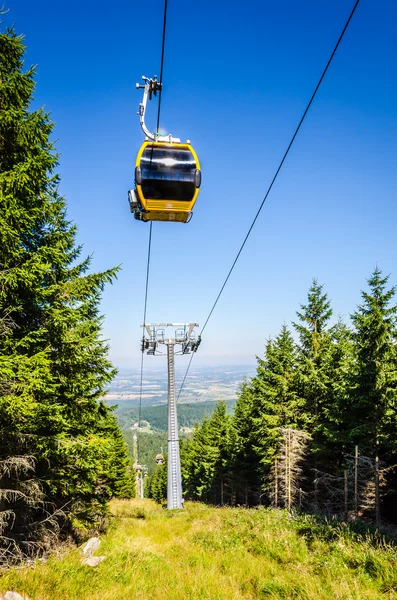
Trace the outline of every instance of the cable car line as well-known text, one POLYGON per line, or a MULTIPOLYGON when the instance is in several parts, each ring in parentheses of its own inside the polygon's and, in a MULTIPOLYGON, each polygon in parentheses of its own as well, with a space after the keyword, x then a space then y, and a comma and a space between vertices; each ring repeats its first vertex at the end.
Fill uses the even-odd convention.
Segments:
POLYGON ((183 380, 178 393, 177 398, 177 403, 179 400, 179 398, 184 386, 186 378, 190 369, 191 364, 195 353, 191 353, 189 362, 186 370, 184 376, 183 380))
MULTIPOLYGON (((356 0, 354 5, 339 37, 316 86, 291 139, 263 199, 255 216, 241 245, 225 279, 200 332, 200 336, 202 335, 228 282, 229 279, 240 256, 251 233, 266 201, 281 170, 300 129, 305 119, 332 61, 341 42, 353 16, 359 4, 360 0, 356 0)), ((192 355, 185 373, 181 387, 178 393, 178 401, 193 359, 194 353, 192 355)))
MULTIPOLYGON (((152 222, 150 222, 148 247, 147 262, 146 271, 145 294, 144 301, 143 322, 144 327, 146 322, 147 302, 148 294, 148 289, 150 266, 151 251, 152 229, 152 222)), ((144 338, 144 332, 143 335, 142 340, 141 355, 140 378, 140 395, 139 400, 138 423, 138 430, 140 426, 141 416, 142 397, 143 381, 143 373, 144 351, 143 342, 144 338)))
MULTIPOLYGON (((160 83, 158 107, 157 118, 157 133, 158 133, 160 124, 161 102, 162 83, 164 63, 166 29, 166 27, 168 0, 164 0, 164 11, 163 24, 160 69, 160 83)), ((146 272, 145 293, 144 300, 143 323, 145 327, 146 321, 147 303, 151 253, 152 229, 152 220, 150 223, 148 245, 146 272)), ((143 349, 144 332, 143 332, 141 354, 140 377, 139 410, 138 411, 138 430, 139 430, 141 419, 142 400, 143 380, 144 347, 143 349)), ((138 457, 139 455, 139 437, 138 439, 138 457)))

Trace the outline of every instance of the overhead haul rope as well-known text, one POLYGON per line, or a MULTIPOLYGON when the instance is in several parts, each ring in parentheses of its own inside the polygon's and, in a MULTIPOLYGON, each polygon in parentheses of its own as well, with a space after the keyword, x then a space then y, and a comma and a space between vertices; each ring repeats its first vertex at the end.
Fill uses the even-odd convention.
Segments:
POLYGON ((145 328, 146 320, 147 303, 148 293, 148 289, 150 266, 151 249, 152 229, 152 221, 150 222, 149 235, 148 247, 147 260, 146 273, 145 294, 144 301, 143 324, 141 356, 140 379, 140 398, 139 402, 138 425, 138 430, 140 426, 141 416, 142 397, 143 381, 143 373, 144 351, 145 328))
POLYGON ((164 58, 165 43, 166 29, 167 16, 168 0, 164 0, 164 5, 163 30, 162 41, 161 59, 160 74, 160 83, 159 100, 158 104, 157 125, 157 135, 159 132, 160 119, 161 109, 161 104, 163 76, 164 58))
MULTIPOLYGON (((355 12, 360 0, 356 1, 325 67, 310 99, 281 160, 278 167, 255 216, 241 245, 239 250, 226 277, 207 317, 200 333, 202 335, 226 286, 230 277, 239 258, 259 216, 266 201, 280 172, 294 142, 326 74, 346 31, 355 12)), ((192 354, 185 373, 181 387, 178 394, 177 401, 181 393, 188 373, 193 359, 194 353, 192 354)))
MULTIPOLYGON (((144 301, 143 322, 142 347, 140 373, 140 389, 139 400, 138 423, 138 431, 140 427, 142 404, 143 376, 144 354, 144 348, 143 344, 145 336, 146 315, 147 309, 148 288, 149 280, 152 233, 152 221, 150 221, 148 246, 146 274, 145 293, 144 301)), ((159 133, 161 106, 162 85, 164 62, 166 28, 168 0, 164 0, 164 7, 163 28, 162 37, 161 56, 160 71, 160 85, 157 118, 157 123, 156 127, 157 133, 159 133)), ((139 455, 139 435, 138 437, 138 457, 139 455)))

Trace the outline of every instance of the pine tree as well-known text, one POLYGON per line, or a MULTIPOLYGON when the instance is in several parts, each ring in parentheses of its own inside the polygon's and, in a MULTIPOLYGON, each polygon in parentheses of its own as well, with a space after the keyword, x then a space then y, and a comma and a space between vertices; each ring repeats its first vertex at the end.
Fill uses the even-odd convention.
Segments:
MULTIPOLYGON (((126 469, 126 454, 114 419, 101 399, 115 372, 107 357, 107 345, 101 337, 102 318, 99 313, 99 302, 104 285, 115 279, 117 268, 100 273, 89 273, 90 258, 77 262, 82 248, 75 245, 76 227, 67 221, 65 202, 57 193, 59 180, 54 171, 58 159, 50 140, 53 124, 43 109, 28 111, 34 89, 34 69, 23 70, 24 45, 12 29, 0 34, 0 395, 0 463, 5 465, 10 457, 25 457, 19 466, 3 471, 0 488, 9 490, 6 494, 0 492, 0 511, 9 517, 1 532, 23 553, 34 547, 43 528, 58 529, 68 523, 85 527, 99 523, 106 510, 106 503, 111 494, 126 493, 130 486, 126 469), (25 484, 25 493, 12 494, 25 480, 40 491, 40 500, 32 502, 25 484), (114 477, 115 467, 118 473, 117 483, 114 477)), ((0 543, 9 543, 0 537, 0 543)))

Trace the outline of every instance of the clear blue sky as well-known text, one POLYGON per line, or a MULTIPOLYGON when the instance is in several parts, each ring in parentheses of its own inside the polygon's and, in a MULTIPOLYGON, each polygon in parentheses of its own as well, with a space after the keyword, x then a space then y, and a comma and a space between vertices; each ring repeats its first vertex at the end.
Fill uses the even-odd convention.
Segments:
MULTIPOLYGON (((147 321, 196 321, 203 323, 351 9, 354 0, 254 0, 250 2, 169 0, 161 126, 177 136, 192 141, 202 162, 203 184, 191 224, 154 224, 147 321)), ((397 135, 396 35, 397 7, 395 0, 362 0, 310 112, 209 325, 195 363, 248 363, 263 352, 264 339, 276 334, 283 322, 293 320, 314 276, 324 283, 336 315, 349 315, 360 301, 360 293, 376 263, 397 283, 396 245, 397 135)), ((67 197, 69 217, 79 225, 78 242, 84 243, 84 254, 93 254, 93 269, 100 270, 122 263, 120 277, 103 295, 102 311, 106 315, 104 332, 111 345, 111 357, 117 365, 138 367, 149 225, 134 220, 127 205, 127 191, 133 184, 134 160, 142 139, 136 112, 141 97, 134 84, 143 75, 159 74, 163 0, 105 2, 89 0, 83 2, 7 0, 8 13, 2 20, 26 36, 27 65, 38 64, 35 106, 45 105, 56 123, 55 132, 60 158, 61 191, 67 197)), ((147 121, 154 125, 157 106, 150 104, 147 121)))

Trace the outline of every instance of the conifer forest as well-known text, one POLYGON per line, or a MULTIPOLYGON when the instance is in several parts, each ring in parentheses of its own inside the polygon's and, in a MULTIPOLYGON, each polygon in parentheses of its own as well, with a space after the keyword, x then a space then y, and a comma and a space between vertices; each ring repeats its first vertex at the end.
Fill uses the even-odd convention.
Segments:
MULTIPOLYGON (((377 266, 368 280, 367 289, 362 292, 362 302, 351 316, 351 327, 340 319, 331 326, 332 308, 323 286, 314 280, 291 328, 284 323, 277 338, 267 341, 264 357, 257 357, 257 374, 242 385, 232 415, 227 413, 225 403, 219 402, 213 414, 197 426, 191 439, 183 440, 181 459, 186 497, 220 505, 224 504, 252 506, 263 505, 302 510, 344 520, 366 519, 378 525, 383 521, 396 523, 396 489, 397 349, 396 290, 377 266)), ((165 487, 164 470, 157 470, 149 480, 149 493, 156 500, 163 498, 165 487)))

